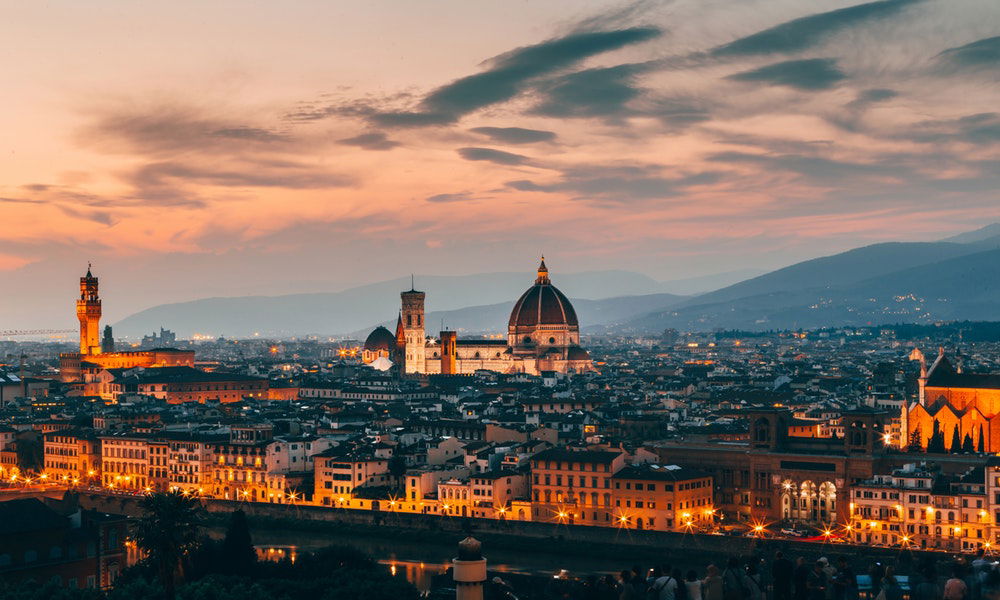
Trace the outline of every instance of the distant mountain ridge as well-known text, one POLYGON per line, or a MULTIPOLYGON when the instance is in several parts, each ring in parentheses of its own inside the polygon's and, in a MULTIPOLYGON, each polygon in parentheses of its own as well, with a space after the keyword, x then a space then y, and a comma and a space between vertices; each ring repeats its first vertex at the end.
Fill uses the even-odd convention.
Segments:
POLYGON ((933 322, 937 320, 1000 318, 1000 236, 976 235, 967 243, 940 242, 876 244, 835 255, 803 262, 712 292, 680 302, 674 306, 632 319, 622 325, 624 331, 653 332, 669 327, 685 330, 710 330, 720 328, 735 328, 752 330, 809 328, 844 325, 873 325, 904 322, 933 322))
MULTIPOLYGON (((188 302, 159 305, 134 314, 114 324, 115 335, 136 337, 162 326, 175 330, 182 338, 197 334, 236 336, 261 335, 347 334, 367 325, 394 319, 399 309, 399 292, 411 287, 411 278, 400 278, 338 292, 225 298, 209 298, 188 302)), ((481 331, 499 325, 490 316, 490 305, 505 306, 508 313, 514 302, 534 281, 534 273, 491 273, 462 276, 420 276, 415 279, 415 286, 427 293, 426 303, 429 325, 437 313, 464 310, 468 319, 479 318, 481 331)), ((582 306, 588 301, 627 296, 632 297, 657 296, 665 284, 641 274, 625 271, 600 271, 561 274, 555 271, 552 280, 564 293, 582 306)), ((661 305, 647 305, 640 301, 631 317, 671 304, 678 297, 664 293, 659 299, 665 302, 661 305)), ((595 309, 595 314, 609 309, 595 309)))
MULTIPOLYGON (((936 242, 892 242, 875 244, 795 264, 745 280, 739 279, 746 271, 663 282, 630 271, 599 271, 571 274, 553 273, 553 283, 572 299, 584 331, 655 334, 669 327, 685 331, 708 331, 719 328, 777 329, 970 319, 1000 319, 1000 224, 994 224, 936 242), (726 286, 698 295, 679 296, 678 290, 701 289, 713 282, 726 286)), ((164 325, 186 338, 195 333, 232 336, 263 335, 365 335, 379 322, 393 327, 399 306, 399 292, 410 287, 410 278, 400 278, 332 293, 216 298, 156 306, 130 316, 114 325, 116 335, 137 336, 164 325)), ((415 285, 427 292, 427 331, 432 334, 443 326, 465 332, 504 331, 512 304, 533 281, 533 274, 520 272, 451 276, 418 276, 415 285)))

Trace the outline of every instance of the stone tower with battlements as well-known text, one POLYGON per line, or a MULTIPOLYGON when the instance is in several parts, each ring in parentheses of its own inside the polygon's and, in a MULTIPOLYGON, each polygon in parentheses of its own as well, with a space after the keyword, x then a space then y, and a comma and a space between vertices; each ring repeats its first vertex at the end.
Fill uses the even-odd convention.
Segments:
POLYGON ((101 301, 98 294, 98 279, 92 275, 90 265, 88 265, 88 270, 85 276, 80 278, 80 288, 81 294, 76 303, 78 319, 80 323, 80 355, 96 355, 102 352, 99 326, 101 315, 101 301))

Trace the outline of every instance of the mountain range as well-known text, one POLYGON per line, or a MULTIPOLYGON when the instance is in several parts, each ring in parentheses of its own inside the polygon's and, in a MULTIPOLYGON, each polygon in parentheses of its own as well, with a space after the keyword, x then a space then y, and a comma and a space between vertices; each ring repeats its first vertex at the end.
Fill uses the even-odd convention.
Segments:
MULTIPOLYGON (((584 332, 655 333, 669 327, 684 331, 704 331, 716 329, 785 329, 965 319, 1000 319, 1000 224, 996 224, 940 241, 880 243, 798 263, 768 273, 736 272, 662 283, 630 271, 597 271, 569 274, 553 273, 553 282, 573 301, 584 332)), ((332 293, 214 298, 156 306, 130 316, 114 325, 116 335, 137 336, 163 325, 176 330, 184 338, 196 333, 226 336, 323 334, 363 336, 380 322, 392 328, 399 305, 399 291, 410 288, 410 279, 391 280, 332 293)), ((503 332, 514 300, 532 283, 532 274, 506 272, 460 276, 418 276, 414 285, 427 292, 428 332, 443 325, 464 333, 503 332)))

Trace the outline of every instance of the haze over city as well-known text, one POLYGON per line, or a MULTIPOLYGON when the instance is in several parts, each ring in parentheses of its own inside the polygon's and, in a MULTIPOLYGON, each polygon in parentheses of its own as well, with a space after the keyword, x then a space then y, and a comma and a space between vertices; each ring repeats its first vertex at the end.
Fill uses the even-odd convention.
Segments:
POLYGON ((106 309, 113 321, 156 304, 217 296, 326 292, 407 276, 529 271, 544 252, 560 273, 613 269, 633 271, 662 281, 733 272, 746 276, 879 241, 935 241, 999 219, 996 112, 999 4, 991 1, 913 1, 680 1, 624 3, 392 2, 247 5, 243 3, 30 3, 7 7, 0 29, 0 47, 5 57, 0 174, 0 267, 7 291, 0 301, 12 327, 64 326, 63 299, 86 261, 94 261, 115 299, 106 309))

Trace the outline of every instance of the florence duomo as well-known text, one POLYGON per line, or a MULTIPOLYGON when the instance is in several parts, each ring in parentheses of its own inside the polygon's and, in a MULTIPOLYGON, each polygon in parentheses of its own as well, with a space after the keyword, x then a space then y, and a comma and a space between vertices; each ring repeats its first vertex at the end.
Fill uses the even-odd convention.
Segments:
POLYGON ((580 328, 576 313, 568 298, 551 282, 548 269, 542 256, 534 284, 515 302, 509 318, 507 340, 459 339, 454 331, 441 331, 437 341, 427 335, 425 328, 424 292, 413 289, 401 292, 401 307, 394 336, 383 325, 373 330, 364 343, 362 354, 364 362, 381 369, 396 368, 406 374, 472 374, 479 370, 537 375, 546 370, 566 374, 592 372, 594 368, 590 355, 580 344, 580 328))

